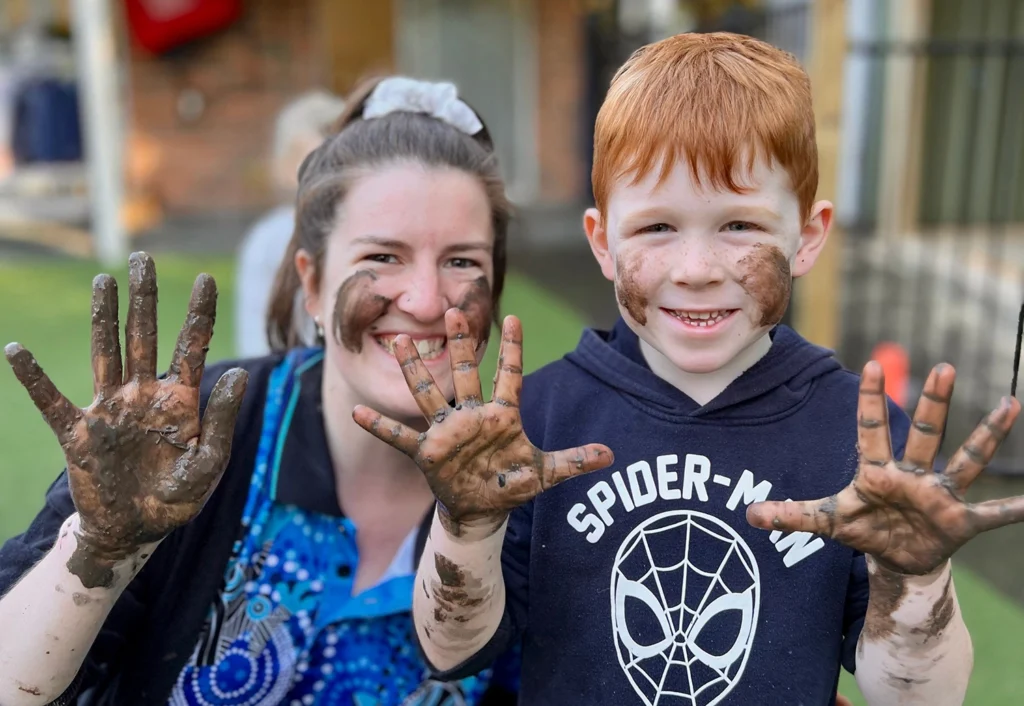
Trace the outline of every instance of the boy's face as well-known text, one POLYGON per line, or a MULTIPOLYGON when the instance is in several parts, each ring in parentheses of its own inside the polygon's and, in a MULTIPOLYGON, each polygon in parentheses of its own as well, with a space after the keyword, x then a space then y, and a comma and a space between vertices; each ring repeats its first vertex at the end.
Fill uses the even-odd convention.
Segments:
POLYGON ((584 217, 588 239, 606 277, 614 282, 620 312, 630 327, 648 344, 686 373, 712 373, 728 364, 780 322, 788 306, 793 278, 807 273, 823 248, 832 216, 832 205, 824 201, 816 203, 806 224, 801 219, 799 203, 786 172, 758 159, 750 175, 738 170, 736 177, 747 192, 717 191, 707 178, 696 183, 685 160, 677 162, 665 181, 659 185, 660 166, 636 185, 628 175, 615 183, 608 198, 606 221, 596 209, 589 209, 584 217))

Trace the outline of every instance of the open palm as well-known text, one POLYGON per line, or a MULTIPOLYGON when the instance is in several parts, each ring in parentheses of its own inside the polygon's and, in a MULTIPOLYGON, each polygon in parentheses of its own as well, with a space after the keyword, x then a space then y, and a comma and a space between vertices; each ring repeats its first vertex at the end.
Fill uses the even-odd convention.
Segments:
POLYGON ((212 278, 203 274, 197 280, 166 378, 157 379, 156 274, 151 257, 138 252, 130 257, 129 306, 125 340, 127 350, 123 369, 118 327, 117 283, 107 275, 99 275, 93 282, 92 329, 92 362, 95 400, 86 408, 77 408, 58 390, 28 350, 13 342, 4 351, 15 373, 50 426, 65 453, 70 491, 79 516, 78 561, 107 568, 87 576, 77 571, 85 584, 110 581, 109 567, 142 545, 155 542, 198 515, 227 465, 236 418, 248 377, 240 368, 226 372, 212 391, 205 419, 199 420, 200 385, 216 313, 216 286, 212 278))
POLYGON ((951 459, 942 473, 933 471, 945 427, 956 374, 951 365, 937 365, 929 375, 915 414, 902 460, 893 459, 882 368, 873 361, 865 367, 861 381, 858 411, 859 466, 853 481, 838 494, 820 500, 754 503, 748 509, 748 520, 757 527, 787 531, 805 531, 828 536, 873 557, 881 566, 904 574, 927 574, 941 565, 963 545, 979 533, 1024 520, 1024 496, 975 504, 965 502, 963 494, 989 463, 1021 411, 1018 400, 1006 397, 998 408, 987 415, 951 459))
POLYGON ((425 475, 437 499, 446 528, 456 537, 465 525, 480 525, 492 530, 500 526, 509 512, 551 487, 580 474, 603 468, 614 462, 611 451, 603 445, 590 444, 569 450, 543 452, 530 442, 523 429, 518 405, 522 386, 522 328, 516 316, 505 317, 492 401, 484 404, 476 359, 476 345, 463 312, 450 308, 445 317, 456 402, 453 408, 437 387, 408 335, 395 338, 395 350, 409 388, 431 427, 423 434, 361 405, 352 414, 360 426, 413 459, 425 475))

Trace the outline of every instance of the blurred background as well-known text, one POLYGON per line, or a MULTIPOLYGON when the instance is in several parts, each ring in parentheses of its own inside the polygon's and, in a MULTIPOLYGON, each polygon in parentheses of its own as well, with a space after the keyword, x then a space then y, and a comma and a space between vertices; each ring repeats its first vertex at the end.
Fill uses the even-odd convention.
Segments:
MULTIPOLYGON (((161 364, 165 365, 196 273, 212 272, 220 288, 219 313, 211 360, 242 354, 241 317, 239 253, 253 229, 288 202, 279 182, 280 112, 311 90, 343 96, 360 77, 383 70, 452 81, 483 116, 495 138, 518 215, 510 252, 512 272, 504 309, 523 318, 528 370, 571 350, 583 325, 608 326, 617 316, 612 291, 587 250, 580 217, 588 202, 592 125, 611 75, 636 47, 678 32, 728 30, 760 37, 795 54, 806 65, 814 84, 821 169, 820 197, 836 202, 839 221, 825 253, 810 276, 798 282, 787 322, 856 370, 871 357, 885 361, 891 395, 911 411, 931 364, 950 361, 960 372, 945 452, 949 453, 1010 387, 1018 310, 1024 297, 1024 0, 233 0, 0 0, 0 339, 24 343, 74 402, 87 405, 91 390, 88 344, 90 281, 100 271, 112 272, 123 283, 128 252, 142 248, 155 255, 160 282, 161 364)), ((1012 704, 1024 699, 1024 528, 1010 528, 978 538, 958 554, 957 587, 975 644, 976 666, 968 704, 1012 704)), ((61 466, 61 450, 12 374, 0 370, 0 541, 24 529, 61 466)), ((1016 429, 971 498, 1024 493, 1024 431, 1016 429)), ((853 681, 844 676, 842 690, 858 699, 853 681)))

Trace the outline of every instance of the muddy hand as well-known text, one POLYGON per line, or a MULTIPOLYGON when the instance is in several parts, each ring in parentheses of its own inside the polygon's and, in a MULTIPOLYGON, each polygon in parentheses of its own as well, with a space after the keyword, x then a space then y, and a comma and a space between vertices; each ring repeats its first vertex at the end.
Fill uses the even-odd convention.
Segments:
POLYGON ((993 457, 1021 410, 1018 400, 1006 397, 997 409, 988 414, 951 459, 943 473, 933 472, 946 421, 956 373, 949 365, 937 365, 929 375, 915 413, 902 461, 893 459, 881 365, 873 361, 865 367, 860 386, 858 410, 859 467, 851 484, 832 497, 814 501, 753 503, 748 509, 748 520, 756 527, 786 531, 805 531, 828 536, 873 557, 881 566, 904 574, 927 574, 943 564, 957 549, 979 533, 1024 520, 1024 496, 973 504, 964 502, 964 493, 993 457))
POLYGON ((56 435, 66 456, 70 489, 79 517, 78 548, 68 567, 89 587, 111 585, 113 565, 143 545, 154 542, 198 515, 227 465, 236 417, 247 383, 247 373, 236 368, 224 374, 214 388, 202 424, 199 415, 200 384, 214 324, 217 290, 213 279, 206 274, 198 276, 166 379, 157 379, 157 285, 153 260, 145 253, 134 253, 129 261, 129 307, 125 334, 126 352, 123 371, 119 338, 117 284, 109 275, 100 275, 93 281, 92 336, 93 404, 83 409, 74 406, 52 383, 28 350, 13 342, 4 351, 16 375, 56 435))
POLYGON ((490 532, 498 529, 511 510, 568 478, 609 466, 614 458, 606 446, 595 444, 550 453, 539 450, 526 438, 520 417, 519 402, 522 385, 522 328, 516 316, 505 317, 491 403, 483 403, 476 357, 476 345, 463 312, 450 308, 445 317, 456 401, 453 408, 439 390, 408 336, 398 336, 394 348, 409 387, 431 428, 422 435, 361 405, 352 414, 360 426, 413 459, 425 475, 439 503, 440 515, 451 535, 458 536, 466 526, 479 526, 490 532))

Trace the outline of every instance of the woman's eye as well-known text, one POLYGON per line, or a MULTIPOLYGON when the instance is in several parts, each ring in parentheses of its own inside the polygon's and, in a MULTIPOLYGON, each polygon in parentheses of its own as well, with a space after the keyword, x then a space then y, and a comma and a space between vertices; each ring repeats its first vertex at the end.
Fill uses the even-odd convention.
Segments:
POLYGON ((478 262, 467 258, 454 258, 449 261, 449 266, 456 268, 471 268, 480 266, 478 262))
POLYGON ((365 259, 374 262, 385 264, 394 264, 398 262, 397 257, 389 254, 374 254, 366 257, 365 259))

